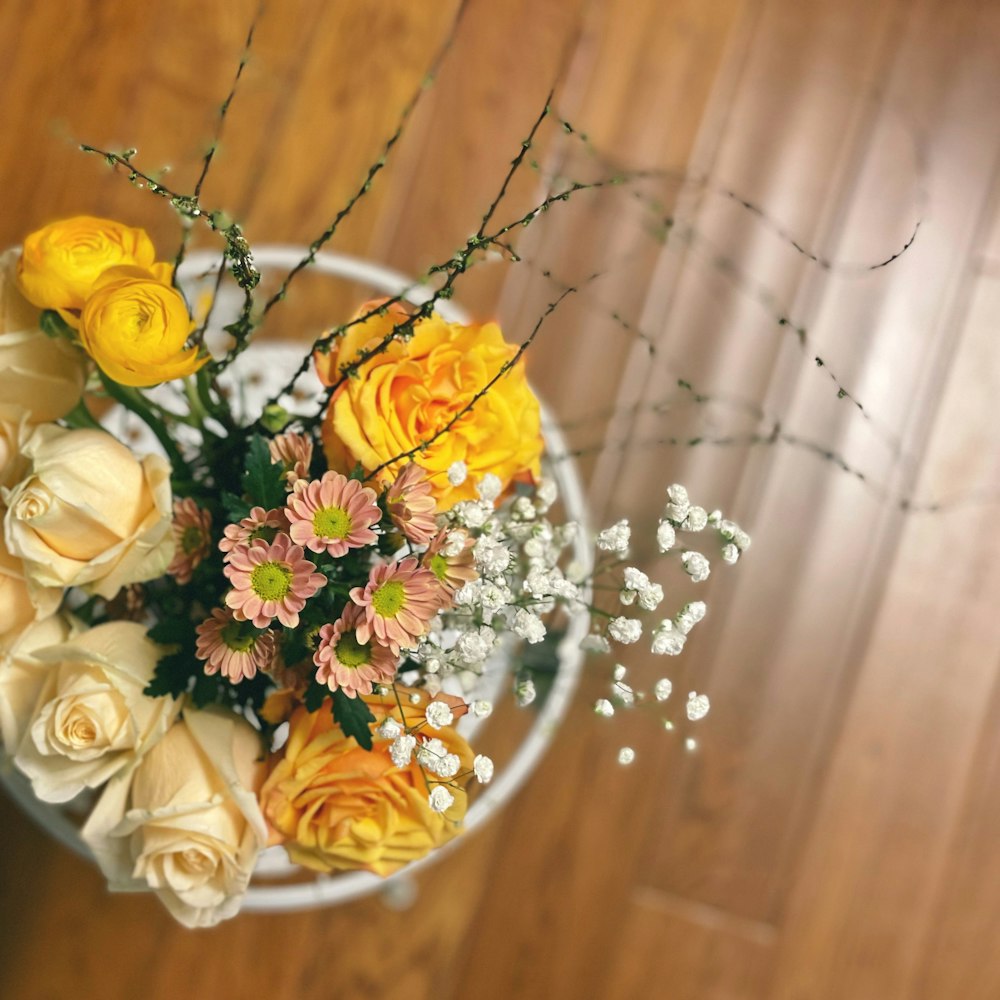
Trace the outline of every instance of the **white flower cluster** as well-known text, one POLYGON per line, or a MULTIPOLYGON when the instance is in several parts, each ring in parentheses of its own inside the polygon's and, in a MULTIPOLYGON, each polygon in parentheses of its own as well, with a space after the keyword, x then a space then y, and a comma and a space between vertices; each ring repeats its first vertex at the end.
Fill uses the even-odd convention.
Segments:
MULTIPOLYGON (((477 577, 465 583, 454 595, 454 608, 433 624, 411 656, 423 669, 424 687, 433 695, 440 691, 446 675, 456 675, 465 690, 471 690, 506 632, 532 645, 542 642, 548 633, 543 617, 560 602, 579 606, 580 587, 559 567, 565 550, 576 536, 577 526, 573 521, 555 525, 545 516, 558 497, 554 481, 543 478, 530 494, 517 495, 512 502, 496 505, 503 486, 497 477, 487 473, 476 485, 478 499, 458 502, 440 522, 449 532, 440 553, 446 557, 458 556, 470 544, 477 577)), ((514 691, 519 703, 527 705, 535 698, 534 686, 521 680, 514 691)), ((468 472, 460 462, 449 468, 449 479, 454 485, 465 481, 468 472)))
MULTIPOLYGON (((707 579, 711 571, 709 557, 679 542, 683 535, 713 530, 719 538, 722 559, 731 565, 750 545, 750 536, 733 522, 724 519, 720 510, 711 512, 691 502, 687 490, 678 483, 667 488, 667 499, 656 529, 656 546, 661 554, 677 552, 682 567, 692 582, 699 583, 707 579)), ((616 586, 619 605, 633 610, 629 615, 606 614, 605 620, 594 628, 580 645, 584 650, 597 653, 610 653, 613 644, 632 645, 640 640, 647 625, 643 613, 655 612, 664 601, 664 587, 635 565, 626 565, 616 586)), ((704 618, 707 606, 701 601, 688 602, 677 614, 648 624, 650 648, 653 654, 675 656, 681 653, 694 626, 704 618)), ((615 664, 608 697, 599 698, 594 705, 594 713, 606 719, 614 716, 617 708, 629 709, 647 700, 647 694, 626 681, 627 668, 621 664, 615 664)), ((622 519, 597 534, 595 541, 598 549, 617 557, 607 570, 617 577, 616 569, 624 560, 632 543, 632 529, 627 519, 622 519)), ((709 711, 708 695, 690 692, 685 707, 686 718, 692 722, 702 719, 709 711)), ((673 686, 669 678, 664 677, 655 682, 651 693, 656 703, 662 704, 670 698, 673 686)), ((623 765, 631 763, 635 756, 633 748, 622 747, 618 759, 623 765)), ((674 722, 664 719, 664 729, 673 730, 674 722)))

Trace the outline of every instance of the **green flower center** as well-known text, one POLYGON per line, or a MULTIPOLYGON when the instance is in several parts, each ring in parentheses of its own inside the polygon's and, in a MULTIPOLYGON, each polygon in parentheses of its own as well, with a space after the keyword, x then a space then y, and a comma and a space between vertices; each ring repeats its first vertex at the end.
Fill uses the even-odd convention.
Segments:
POLYGON ((362 644, 357 641, 355 632, 348 632, 341 636, 335 648, 336 658, 342 665, 351 668, 356 668, 371 662, 370 644, 362 644))
POLYGON ((252 631, 244 634, 245 625, 237 621, 230 621, 220 632, 221 639, 230 650, 241 652, 248 652, 256 645, 256 634, 252 631))
POLYGON ((445 582, 448 568, 448 562, 446 558, 439 553, 432 556, 429 562, 429 568, 439 582, 445 582))
POLYGON ((314 514, 312 524, 317 537, 324 538, 345 539, 352 529, 352 518, 344 508, 335 506, 321 508, 314 514))
POLYGON ((203 534, 200 528, 191 524, 183 530, 180 541, 183 552, 187 555, 194 553, 202 546, 203 540, 203 534))
POLYGON ((377 614, 384 618, 394 618, 403 607, 405 603, 405 589, 403 583, 398 580, 389 580, 377 588, 372 596, 372 604, 377 614))
POLYGON ((254 593, 264 601, 279 601, 285 598, 290 591, 293 577, 292 570, 285 562, 269 561, 254 567, 250 577, 250 586, 254 593))

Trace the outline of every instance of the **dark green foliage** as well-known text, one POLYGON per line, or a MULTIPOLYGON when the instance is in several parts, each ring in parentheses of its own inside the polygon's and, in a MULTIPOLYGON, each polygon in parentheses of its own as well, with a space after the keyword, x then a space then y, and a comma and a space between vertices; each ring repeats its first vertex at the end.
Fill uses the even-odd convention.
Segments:
POLYGON ((335 721, 339 724, 345 736, 353 736, 361 747, 367 750, 372 750, 372 737, 369 725, 375 718, 368 706, 360 697, 350 698, 343 691, 338 689, 333 694, 333 713, 335 721))
POLYGON ((248 443, 246 464, 242 482, 245 495, 253 505, 259 505, 267 509, 284 506, 286 497, 286 489, 283 477, 283 470, 280 465, 272 462, 267 441, 261 435, 253 435, 248 443))

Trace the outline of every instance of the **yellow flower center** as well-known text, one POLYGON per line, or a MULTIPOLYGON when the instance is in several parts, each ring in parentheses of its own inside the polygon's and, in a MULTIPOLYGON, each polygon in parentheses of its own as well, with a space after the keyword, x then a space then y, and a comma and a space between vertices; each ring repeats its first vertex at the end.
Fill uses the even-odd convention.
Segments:
POLYGON ((440 582, 444 582, 447 575, 448 563, 446 558, 439 553, 432 556, 429 562, 429 567, 431 571, 440 582))
POLYGON ((290 591, 293 577, 292 570, 285 562, 270 561, 254 567, 251 573, 250 584, 254 593, 264 601, 281 601, 290 591))
POLYGON ((355 632, 348 632, 341 636, 335 648, 336 658, 344 667, 355 668, 371 662, 370 649, 370 644, 362 644, 357 641, 355 632))
POLYGON ((240 652, 248 652, 256 645, 256 635, 252 632, 244 634, 243 630, 245 626, 237 621, 231 621, 220 631, 220 638, 230 650, 240 652))
POLYGON ((405 603, 405 589, 403 583, 398 580, 389 580, 377 588, 372 596, 372 604, 377 614, 384 618, 394 618, 403 607, 405 603))
POLYGON ((203 535, 201 529, 193 524, 184 529, 181 538, 181 547, 184 553, 189 555, 197 551, 202 546, 203 535))
POLYGON ((352 519, 348 512, 342 507, 333 506, 318 509, 313 517, 313 528, 318 538, 324 538, 345 539, 352 529, 352 519))

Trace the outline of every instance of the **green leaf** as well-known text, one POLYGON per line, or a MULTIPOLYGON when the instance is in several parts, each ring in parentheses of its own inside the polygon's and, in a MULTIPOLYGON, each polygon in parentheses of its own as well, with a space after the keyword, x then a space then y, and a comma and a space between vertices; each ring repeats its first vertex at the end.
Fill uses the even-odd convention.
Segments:
POLYGON ((160 659, 156 666, 153 679, 149 683, 144 690, 144 694, 151 697, 171 696, 178 697, 187 691, 192 673, 192 659, 183 652, 169 653, 160 659))
POLYGON ((74 335, 72 330, 69 326, 55 310, 43 310, 39 319, 39 328, 48 336, 52 338, 63 338, 72 340, 74 335))
POLYGON ((252 506, 240 497, 230 491, 224 490, 221 495, 221 501, 226 516, 230 523, 236 524, 240 521, 248 516, 252 506))
POLYGON ((267 441, 259 434, 250 438, 242 485, 245 493, 252 505, 260 505, 266 510, 285 505, 286 493, 282 466, 272 462, 267 441))
POLYGON ((372 750, 372 735, 369 726, 375 719, 368 706, 360 697, 351 698, 339 689, 333 692, 333 713, 335 721, 339 724, 345 736, 353 736, 361 747, 367 750, 372 750))
POLYGON ((330 694, 329 690, 325 685, 319 684, 314 678, 310 683, 306 691, 304 698, 304 703, 308 712, 312 713, 320 710, 325 700, 330 694))

